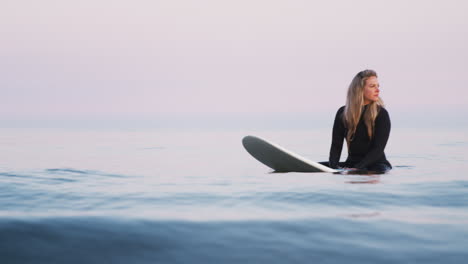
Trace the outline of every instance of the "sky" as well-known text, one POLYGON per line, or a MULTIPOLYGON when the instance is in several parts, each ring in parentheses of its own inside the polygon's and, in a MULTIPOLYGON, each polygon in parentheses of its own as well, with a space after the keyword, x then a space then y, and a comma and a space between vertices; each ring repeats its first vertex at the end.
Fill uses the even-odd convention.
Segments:
POLYGON ((56 0, 2 0, 0 11, 0 120, 52 120, 56 119, 81 120, 97 118, 179 118, 204 115, 231 116, 306 115, 320 113, 332 118, 337 108, 344 104, 347 86, 358 71, 368 68, 378 71, 382 97, 391 113, 403 115, 410 113, 444 113, 468 116, 468 2, 462 0, 428 1, 379 0, 327 1, 285 0, 238 0, 234 1, 212 0, 82 0, 78 1, 56 0))

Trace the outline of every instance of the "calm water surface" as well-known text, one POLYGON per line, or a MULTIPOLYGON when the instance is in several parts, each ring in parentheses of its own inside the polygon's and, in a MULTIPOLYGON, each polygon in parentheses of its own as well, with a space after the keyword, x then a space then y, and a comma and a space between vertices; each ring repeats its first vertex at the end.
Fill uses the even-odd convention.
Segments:
POLYGON ((468 134, 466 129, 436 130, 401 129, 393 131, 386 153, 395 169, 385 175, 349 175, 322 173, 274 173, 248 155, 241 145, 241 138, 248 134, 261 136, 312 160, 326 160, 330 141, 330 130, 235 131, 112 131, 33 129, 2 129, 0 142, 0 263, 464 263, 468 257, 468 134))

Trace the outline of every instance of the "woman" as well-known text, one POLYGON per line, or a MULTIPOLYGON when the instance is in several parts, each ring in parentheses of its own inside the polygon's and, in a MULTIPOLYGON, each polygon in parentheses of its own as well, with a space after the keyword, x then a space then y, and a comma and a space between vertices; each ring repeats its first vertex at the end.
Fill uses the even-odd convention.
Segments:
POLYGON ((379 96, 379 84, 376 72, 372 70, 365 70, 358 73, 353 79, 348 89, 346 104, 338 110, 334 121, 332 140, 328 165, 333 168, 346 167, 344 168, 383 172, 392 169, 391 165, 387 160, 384 151, 390 132, 391 125, 389 115, 384 106, 383 102, 379 96), (344 163, 339 163, 344 139, 346 139, 348 150, 348 157, 344 163))

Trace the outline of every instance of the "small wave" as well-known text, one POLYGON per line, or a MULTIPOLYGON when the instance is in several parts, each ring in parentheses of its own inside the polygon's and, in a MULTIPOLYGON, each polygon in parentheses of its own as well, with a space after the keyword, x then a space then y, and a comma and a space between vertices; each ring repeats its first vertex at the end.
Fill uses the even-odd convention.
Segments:
POLYGON ((0 176, 9 177, 17 177, 21 178, 25 176, 23 175, 10 173, 2 172, 1 174, 0 172, 0 176))
POLYGON ((416 167, 415 166, 409 165, 395 165, 394 168, 408 169, 412 169, 416 167))
POLYGON ((74 169, 68 168, 54 168, 50 169, 46 169, 45 171, 51 173, 66 173, 83 174, 89 174, 92 172, 90 171, 86 171, 74 169))
POLYGON ((82 170, 70 168, 52 168, 50 169, 45 169, 45 172, 49 174, 72 175, 77 175, 75 174, 82 175, 105 176, 106 177, 124 178, 131 177, 130 175, 124 175, 108 173, 92 170, 82 170))
POLYGON ((468 256, 465 248, 467 231, 455 226, 435 224, 418 225, 393 221, 357 221, 350 219, 330 219, 286 221, 237 221, 205 222, 161 221, 127 219, 78 217, 64 218, 22 219, 0 219, 0 255, 3 263, 194 263, 345 263, 405 263, 419 262, 423 256, 425 263, 462 263, 468 256))

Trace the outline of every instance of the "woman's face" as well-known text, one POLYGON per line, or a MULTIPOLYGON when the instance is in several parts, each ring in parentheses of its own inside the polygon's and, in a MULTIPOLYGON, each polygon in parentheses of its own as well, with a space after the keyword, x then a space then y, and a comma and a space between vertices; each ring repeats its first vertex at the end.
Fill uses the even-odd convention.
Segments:
POLYGON ((364 92, 364 104, 366 105, 379 99, 379 91, 380 93, 378 78, 374 76, 372 76, 367 79, 365 83, 364 92))

